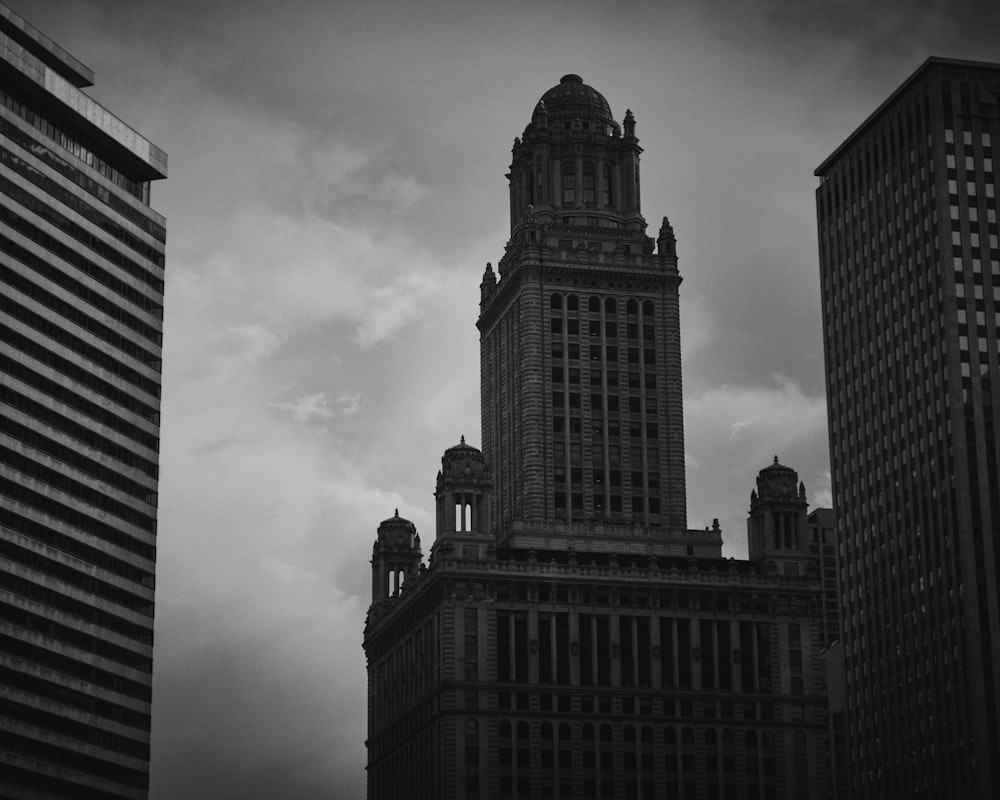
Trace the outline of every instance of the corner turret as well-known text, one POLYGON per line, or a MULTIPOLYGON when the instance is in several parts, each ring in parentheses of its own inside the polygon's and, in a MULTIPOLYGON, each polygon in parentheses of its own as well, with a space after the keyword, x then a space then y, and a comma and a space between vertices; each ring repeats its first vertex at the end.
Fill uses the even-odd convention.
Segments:
POLYGON ((807 503, 804 486, 794 469, 780 464, 776 455, 772 464, 758 472, 757 487, 751 494, 748 522, 748 547, 750 560, 766 562, 768 571, 780 569, 786 574, 795 575, 803 573, 808 568, 811 558, 807 538, 807 503))
POLYGON ((413 523, 401 517, 397 508, 393 517, 382 522, 379 526, 371 560, 372 568, 372 604, 400 595, 399 594, 404 584, 416 577, 419 572, 422 560, 420 538, 413 523))

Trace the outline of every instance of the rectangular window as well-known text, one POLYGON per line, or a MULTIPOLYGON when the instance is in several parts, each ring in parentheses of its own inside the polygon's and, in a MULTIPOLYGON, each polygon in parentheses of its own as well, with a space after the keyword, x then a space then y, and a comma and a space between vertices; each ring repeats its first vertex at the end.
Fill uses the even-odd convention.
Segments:
POLYGON ((564 161, 561 168, 562 198, 562 204, 575 204, 575 169, 572 161, 564 161))
POLYGON ((584 163, 583 168, 583 203, 591 205, 596 202, 595 193, 595 180, 594 163, 589 161, 584 163))

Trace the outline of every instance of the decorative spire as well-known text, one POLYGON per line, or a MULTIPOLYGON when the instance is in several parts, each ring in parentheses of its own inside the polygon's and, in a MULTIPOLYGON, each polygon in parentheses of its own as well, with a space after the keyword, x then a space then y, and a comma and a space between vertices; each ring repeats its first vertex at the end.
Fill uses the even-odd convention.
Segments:
POLYGON ((660 256, 676 256, 676 241, 673 229, 667 217, 663 217, 657 240, 657 248, 660 256))

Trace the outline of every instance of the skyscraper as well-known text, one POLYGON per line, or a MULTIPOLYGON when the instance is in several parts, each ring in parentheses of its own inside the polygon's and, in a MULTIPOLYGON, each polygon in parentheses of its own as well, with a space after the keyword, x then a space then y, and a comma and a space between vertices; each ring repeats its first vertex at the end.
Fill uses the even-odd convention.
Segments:
POLYGON ((678 291, 680 282, 672 228, 664 217, 655 249, 641 214, 639 148, 632 112, 626 111, 623 131, 612 116, 605 98, 575 75, 568 75, 541 97, 521 138, 515 142, 510 175, 511 237, 499 266, 500 284, 489 268, 484 278, 480 318, 483 440, 494 482, 492 518, 503 541, 528 541, 533 526, 589 526, 606 523, 651 533, 653 542, 679 544, 686 531, 686 511, 678 291))
POLYGON ((1000 324, 1000 259, 993 143, 1000 142, 1000 65, 932 58, 923 63, 816 171, 822 293, 834 500, 841 553, 848 764, 844 770, 852 798, 995 797, 1000 793, 1000 622, 997 587, 1000 568, 1000 473, 997 459, 1000 430, 1000 378, 997 331, 1000 324))
POLYGON ((148 786, 165 219, 149 207, 149 182, 166 176, 166 154, 81 91, 93 81, 93 72, 8 8, 0 4, 0 270, 2 314, 0 328, 0 795, 17 797, 144 798, 148 786))
POLYGON ((372 597, 364 637, 369 679, 368 798, 683 798, 687 800, 826 798, 825 707, 822 680, 822 591, 818 554, 810 550, 805 492, 794 470, 775 462, 761 471, 750 503, 750 560, 723 559, 721 529, 689 530, 686 519, 678 296, 679 277, 674 234, 665 218, 656 241, 646 237, 639 196, 639 147, 631 111, 618 126, 603 95, 569 74, 536 104, 529 125, 514 144, 510 174, 511 236, 497 274, 488 265, 481 286, 482 452, 463 441, 445 451, 436 486, 436 535, 426 567, 416 526, 396 514, 380 524, 372 555, 372 597))

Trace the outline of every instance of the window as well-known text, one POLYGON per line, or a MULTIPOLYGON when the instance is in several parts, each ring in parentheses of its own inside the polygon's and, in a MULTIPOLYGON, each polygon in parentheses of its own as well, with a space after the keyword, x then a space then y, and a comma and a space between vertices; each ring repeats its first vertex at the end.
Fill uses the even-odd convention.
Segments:
POLYGON ((585 161, 583 165, 583 203, 592 205, 596 202, 595 195, 595 170, 593 161, 585 161))
POLYGON ((568 159, 562 163, 562 173, 561 177, 562 183, 562 204, 575 204, 575 172, 574 163, 568 159))

